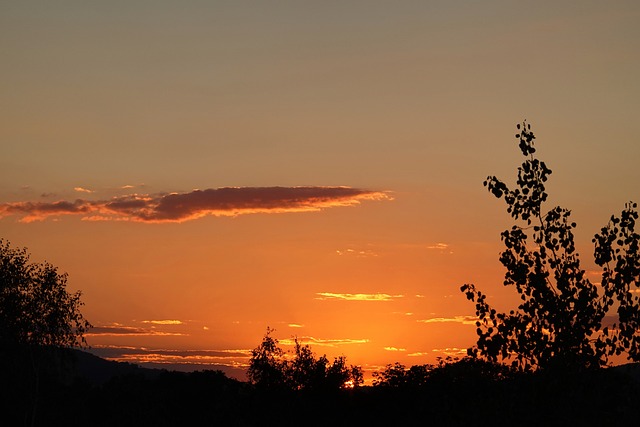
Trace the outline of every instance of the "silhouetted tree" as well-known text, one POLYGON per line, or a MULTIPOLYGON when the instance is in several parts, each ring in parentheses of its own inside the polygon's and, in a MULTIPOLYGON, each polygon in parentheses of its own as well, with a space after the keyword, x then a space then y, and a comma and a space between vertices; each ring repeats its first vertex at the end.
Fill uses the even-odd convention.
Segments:
POLYGON ((271 336, 273 329, 267 327, 267 331, 260 345, 256 348, 252 350, 252 354, 247 372, 247 376, 250 382, 259 388, 267 388, 271 389, 284 387, 286 383, 285 373, 286 363, 283 357, 285 352, 278 346, 278 340, 271 336))
POLYGON ((494 362, 512 359, 512 366, 522 370, 560 368, 586 368, 606 365, 609 355, 627 352, 630 359, 640 360, 640 297, 636 289, 640 284, 640 236, 633 230, 638 216, 635 203, 628 203, 619 217, 612 216, 608 224, 594 238, 596 264, 603 268, 601 286, 591 282, 586 276, 575 250, 573 230, 577 225, 570 221, 570 211, 558 206, 544 213, 543 204, 547 199, 545 184, 552 170, 535 157, 534 136, 529 124, 517 125, 519 148, 526 159, 518 169, 516 189, 510 190, 507 185, 494 176, 489 176, 484 184, 493 195, 506 201, 508 214, 521 222, 501 234, 506 250, 501 253, 500 260, 506 269, 504 286, 515 286, 523 303, 508 313, 499 313, 487 303, 486 296, 471 284, 462 285, 461 290, 476 306, 478 342, 468 353, 494 362), (603 322, 610 309, 616 310, 618 321, 611 327, 603 327, 603 322))
POLYGON ((421 365, 414 365, 409 368, 398 362, 386 365, 385 369, 381 371, 373 373, 373 385, 377 387, 381 387, 402 388, 422 386, 426 384, 432 371, 435 367, 429 364, 421 365))
POLYGON ((57 268, 48 263, 30 263, 26 249, 13 249, 6 240, 0 239, 0 346, 4 348, 21 345, 68 347, 80 346, 86 344, 83 334, 91 325, 85 320, 80 312, 80 292, 70 293, 66 292, 67 273, 59 274, 57 268))
POLYGON ((373 373, 375 387, 383 387, 401 389, 413 389, 428 386, 441 386, 445 383, 450 384, 483 380, 496 381, 509 377, 510 371, 506 366, 466 356, 461 359, 449 356, 445 358, 438 358, 438 364, 414 365, 408 368, 404 365, 398 362, 386 365, 384 370, 373 373))
POLYGON ((26 249, 13 249, 6 240, 0 239, 0 368, 2 372, 3 392, 10 394, 3 396, 5 402, 14 400, 16 404, 11 406, 15 413, 25 412, 24 420, 34 426, 35 422, 42 379, 55 382, 56 372, 60 373, 65 357, 62 348, 86 345, 84 334, 91 325, 85 320, 80 312, 80 292, 68 293, 66 289, 67 275, 58 273, 57 268, 48 263, 30 263, 26 249))
POLYGON ((324 354, 317 358, 308 345, 302 345, 296 337, 292 358, 278 346, 278 340, 271 336, 273 329, 268 328, 261 344, 252 351, 252 355, 247 373, 249 379, 256 387, 266 389, 317 390, 335 390, 349 386, 357 387, 362 384, 363 380, 362 370, 356 366, 347 366, 345 356, 337 357, 331 363, 324 354))

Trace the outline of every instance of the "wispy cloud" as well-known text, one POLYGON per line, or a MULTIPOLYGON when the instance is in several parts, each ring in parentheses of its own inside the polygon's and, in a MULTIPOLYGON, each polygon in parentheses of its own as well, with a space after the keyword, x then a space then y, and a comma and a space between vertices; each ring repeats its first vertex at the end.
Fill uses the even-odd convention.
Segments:
POLYGON ((450 347, 452 348, 441 348, 433 349, 432 352, 446 354, 444 355, 451 356, 458 356, 465 355, 467 354, 467 350, 468 349, 464 348, 450 347))
POLYGON ((74 191, 84 193, 93 193, 93 191, 89 189, 81 187, 76 187, 75 186, 74 191))
POLYGON ((398 298, 402 298, 404 295, 392 295, 384 293, 365 294, 361 293, 354 294, 348 293, 336 293, 323 292, 315 294, 318 295, 317 300, 335 300, 358 301, 391 301, 398 298))
POLYGON ((466 325, 475 325, 477 318, 472 316, 456 316, 452 317, 438 317, 427 319, 423 319, 417 320, 417 322, 424 323, 460 323, 466 325))
MULTIPOLYGON (((297 337, 298 342, 302 344, 309 344, 313 346, 318 346, 335 347, 340 345, 359 344, 364 344, 370 341, 367 339, 323 339, 307 336, 297 337)), ((295 343, 294 339, 283 339, 278 341, 284 345, 294 345, 295 343)))
POLYGON ((120 324, 114 324, 112 325, 106 325, 93 327, 84 335, 89 336, 187 336, 187 334, 176 332, 169 332, 158 330, 154 328, 142 328, 129 326, 125 326, 120 324))
POLYGON ((404 352, 407 350, 404 348, 388 347, 384 347, 384 350, 388 351, 397 352, 404 352))
POLYGON ((179 320, 142 320, 141 323, 159 325, 181 325, 185 323, 179 320))
POLYGON ((105 221, 112 220, 146 222, 183 222, 211 215, 216 216, 232 216, 255 213, 275 213, 316 211, 332 207, 357 205, 366 200, 392 200, 391 196, 385 192, 346 187, 232 187, 191 191, 183 193, 135 194, 114 197, 108 200, 99 200, 77 199, 73 201, 37 202, 14 202, 0 204, 0 217, 20 214, 22 223, 42 220, 53 216, 72 215, 82 215, 84 220, 105 221))
POLYGON ((428 249, 444 250, 448 249, 449 245, 445 243, 440 242, 438 243, 427 246, 427 250, 428 249))
POLYGON ((189 350, 165 349, 151 349, 144 347, 124 346, 102 345, 96 346, 92 346, 92 350, 104 357, 114 357, 129 354, 147 354, 151 353, 158 354, 164 354, 174 356, 202 356, 226 358, 233 357, 251 357, 251 350, 247 349, 219 349, 209 350, 205 349, 189 350))
POLYGON ((289 322, 288 327, 293 328, 302 328, 305 326, 303 325, 294 323, 290 323, 289 322))
POLYGON ((371 250, 363 250, 355 249, 347 248, 349 249, 341 250, 336 250, 336 254, 340 256, 354 256, 359 258, 372 257, 377 257, 378 255, 377 253, 371 250))

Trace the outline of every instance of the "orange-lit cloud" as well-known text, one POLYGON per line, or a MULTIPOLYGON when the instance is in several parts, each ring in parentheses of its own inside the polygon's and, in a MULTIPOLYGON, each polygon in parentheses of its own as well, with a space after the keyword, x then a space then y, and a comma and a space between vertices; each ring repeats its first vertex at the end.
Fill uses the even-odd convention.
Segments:
POLYGON ((384 347, 384 350, 388 351, 399 352, 404 352, 407 350, 404 348, 388 347, 384 347))
POLYGON ((373 251, 369 250, 367 250, 345 249, 347 250, 336 250, 337 255, 341 256, 346 255, 353 256, 361 258, 366 257, 376 257, 379 255, 373 251))
POLYGON ((158 325, 181 325, 185 323, 179 320, 144 320, 140 322, 142 323, 158 325))
POLYGON ((95 200, 79 199, 72 201, 40 202, 14 202, 0 204, 0 218, 12 215, 22 215, 21 222, 29 222, 41 220, 54 216, 69 215, 82 215, 84 220, 104 221, 109 220, 148 222, 182 222, 210 215, 217 216, 234 216, 253 213, 277 213, 317 211, 326 208, 342 206, 354 206, 365 200, 393 200, 386 192, 366 190, 348 187, 318 187, 233 187, 199 190, 183 193, 157 194, 136 194, 114 197, 108 200, 95 200))
POLYGON ((154 329, 150 329, 127 326, 117 324, 104 326, 97 326, 90 329, 89 332, 85 333, 86 336, 119 336, 123 335, 128 336, 188 336, 186 334, 175 332, 166 332, 154 329))
POLYGON ((335 300, 358 301, 391 301, 398 298, 402 298, 404 295, 391 295, 383 293, 365 294, 360 293, 356 294, 346 293, 336 293, 323 292, 315 294, 318 295, 317 300, 335 300))
POLYGON ((451 356, 457 356, 466 355, 467 353, 467 349, 463 348, 451 347, 452 348, 447 348, 433 349, 432 352, 446 354, 444 355, 451 356))
MULTIPOLYGON (((356 344, 364 344, 370 341, 367 339, 321 339, 308 336, 303 337, 297 337, 298 342, 301 344, 309 344, 314 346, 318 346, 335 347, 339 345, 356 344)), ((294 339, 283 339, 278 341, 283 345, 295 345, 294 339)))
POLYGON ((445 243, 439 242, 440 243, 435 243, 437 244, 427 246, 427 249, 431 249, 446 250, 449 246, 449 245, 445 243))
POLYGON ((93 191, 92 190, 81 187, 76 187, 75 186, 74 191, 78 192, 87 193, 93 193, 93 191))
POLYGON ((227 358, 234 357, 251 357, 251 350, 245 349, 232 349, 210 350, 186 350, 164 349, 150 349, 143 347, 100 345, 91 347, 92 352, 97 353, 106 358, 113 358, 128 354, 162 354, 169 355, 173 357, 186 357, 190 356, 207 357, 227 358))
POLYGON ((460 323, 466 325, 475 325, 477 318, 472 316, 456 316, 452 317, 439 317, 427 319, 423 319, 417 320, 417 322, 424 323, 460 323))

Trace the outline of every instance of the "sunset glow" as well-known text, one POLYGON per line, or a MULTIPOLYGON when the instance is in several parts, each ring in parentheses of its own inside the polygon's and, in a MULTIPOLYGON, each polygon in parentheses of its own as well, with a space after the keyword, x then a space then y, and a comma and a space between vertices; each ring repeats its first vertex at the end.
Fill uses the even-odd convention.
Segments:
POLYGON ((27 247, 34 261, 47 261, 69 274, 69 290, 82 290, 83 314, 94 326, 87 335, 90 351, 108 359, 187 370, 220 367, 242 379, 251 353, 270 326, 282 345, 290 351, 295 339, 330 358, 346 355, 348 364, 361 365, 369 382, 372 371, 396 360, 407 365, 435 363, 438 357, 461 357, 476 340, 474 306, 459 290, 463 283, 475 283, 497 309, 510 309, 519 302, 514 289, 504 289, 500 233, 513 225, 502 202, 489 195, 481 183, 490 174, 513 183, 521 160, 514 136, 516 124, 526 118, 536 130, 538 155, 551 169, 548 206, 568 207, 577 223, 576 244, 588 274, 598 281, 591 238, 628 200, 640 201, 640 83, 640 2, 432 2, 417 1, 291 2, 159 2, 12 2, 0 6, 2 113, 0 117, 0 235, 17 247, 27 247))

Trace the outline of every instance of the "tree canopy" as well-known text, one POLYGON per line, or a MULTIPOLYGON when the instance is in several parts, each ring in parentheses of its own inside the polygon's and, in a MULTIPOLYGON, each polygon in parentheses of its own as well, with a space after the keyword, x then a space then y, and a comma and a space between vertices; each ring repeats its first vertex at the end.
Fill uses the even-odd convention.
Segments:
POLYGON ((0 345, 5 348, 14 346, 27 345, 66 347, 81 346, 85 344, 84 334, 91 325, 85 320, 80 312, 81 305, 80 292, 70 293, 66 290, 67 274, 58 272, 56 267, 46 262, 40 263, 29 263, 30 257, 26 249, 13 249, 7 241, 0 239, 0 345))
POLYGON ((359 386, 363 381, 363 376, 361 368, 357 366, 347 366, 345 357, 341 356, 336 358, 331 363, 324 354, 317 358, 308 345, 302 345, 295 337, 293 354, 288 354, 278 346, 278 340, 271 335, 275 330, 268 328, 261 344, 253 350, 247 375, 251 383, 260 389, 305 390, 336 390, 342 388, 359 386))
POLYGON ((548 196, 544 185, 552 171, 536 157, 535 137, 529 124, 523 122, 518 128, 517 138, 520 150, 526 159, 518 169, 516 186, 513 190, 495 176, 489 176, 484 184, 495 197, 505 199, 507 211, 517 223, 501 234, 506 249, 500 254, 500 261, 506 269, 504 286, 514 286, 522 301, 517 308, 506 313, 499 313, 488 304, 486 295, 470 284, 462 285, 461 290, 476 306, 478 342, 468 353, 492 361, 511 361, 513 367, 521 370, 563 368, 586 368, 606 365, 609 356, 626 353, 631 360, 640 361, 640 253, 639 249, 640 235, 634 231, 638 217, 637 204, 628 202, 619 216, 612 216, 606 226, 593 238, 595 263, 603 269, 601 283, 591 283, 582 267, 575 247, 573 230, 577 226, 570 218, 571 211, 558 206, 545 211, 544 206, 548 196))

